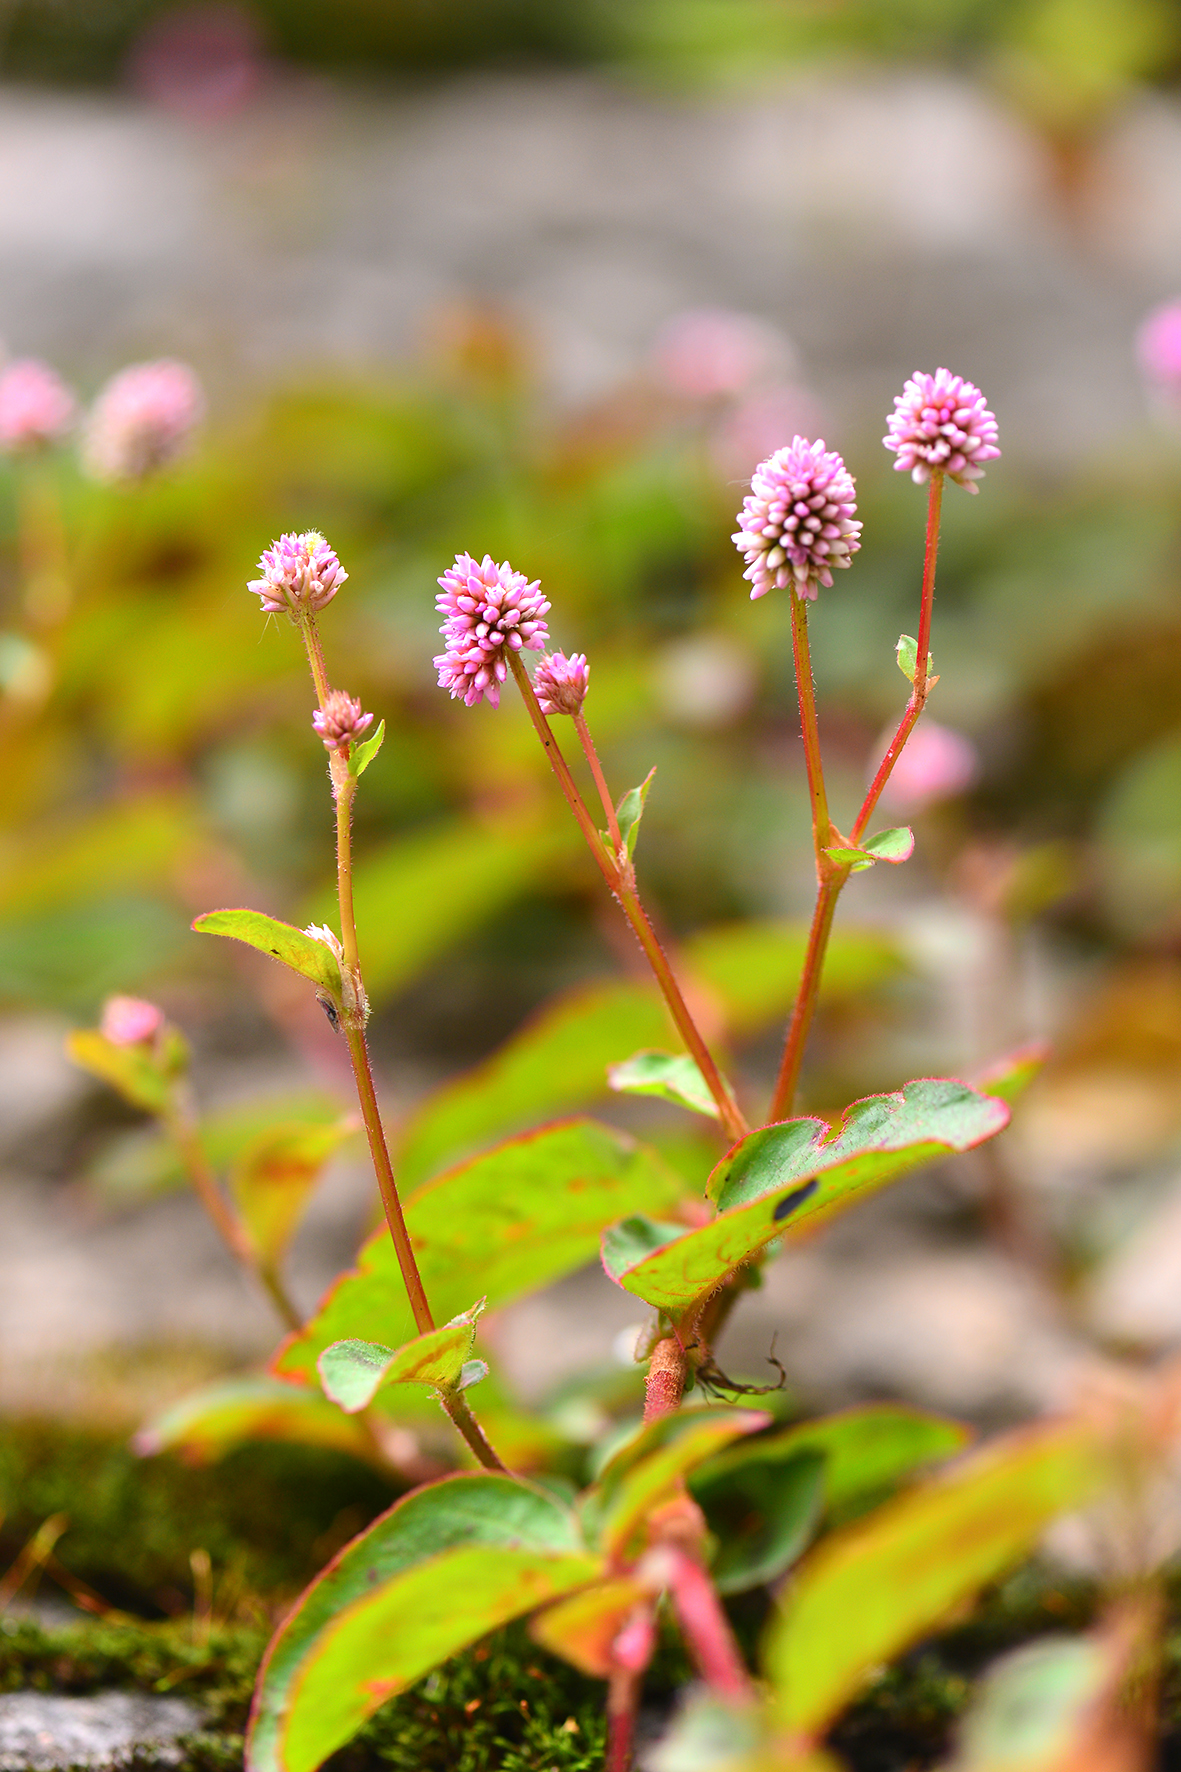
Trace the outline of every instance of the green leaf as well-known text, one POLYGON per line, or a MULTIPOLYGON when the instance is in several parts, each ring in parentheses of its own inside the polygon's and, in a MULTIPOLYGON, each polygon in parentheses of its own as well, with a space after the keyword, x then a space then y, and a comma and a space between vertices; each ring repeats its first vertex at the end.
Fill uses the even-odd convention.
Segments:
POLYGON ((683 1477, 736 1438, 765 1429, 771 1419, 766 1413, 720 1405, 682 1411, 642 1426, 624 1445, 617 1449, 583 1500, 583 1515, 589 1531, 608 1557, 617 1558, 627 1553, 649 1512, 672 1495, 683 1477))
POLYGON ((1010 1105, 1023 1094, 1044 1068, 1050 1053, 1049 1045, 1039 1042, 1035 1042, 1010 1052, 995 1060, 973 1079, 973 1086, 985 1093, 1002 1099, 1010 1105))
POLYGON ((176 1081, 186 1068, 188 1055, 187 1044, 177 1029, 167 1027, 162 1042, 137 1042, 131 1045, 120 1045, 111 1041, 97 1029, 75 1029, 66 1036, 66 1051, 74 1062, 108 1084, 134 1106, 159 1117, 169 1112, 176 1081))
POLYGON ((1131 1632, 1117 1628, 1073 1638, 1053 1637, 1025 1645, 999 1659, 986 1672, 971 1706, 960 1725, 956 1772, 1069 1772, 1070 1768, 1102 1767, 1127 1772, 1142 1763, 1139 1754, 1112 1757, 1112 1746, 1127 1736, 1131 1720, 1121 1692, 1132 1654, 1144 1655, 1146 1645, 1131 1632))
POLYGON ((815 1449, 796 1451, 793 1456, 750 1460, 725 1468, 708 1468, 695 1474, 689 1485, 718 1544, 711 1566, 712 1581, 721 1593, 741 1592, 776 1578, 795 1562, 811 1542, 824 1509, 826 1460, 822 1451, 815 1449))
POLYGON ((619 982, 580 987, 556 997, 484 1063, 430 1095, 410 1118, 403 1131, 397 1168, 401 1185, 407 1193, 448 1161, 467 1154, 481 1143, 557 1112, 569 1111, 605 1093, 607 1067, 629 1046, 668 1042, 673 1031, 660 994, 648 985, 619 982))
POLYGON ((366 740, 351 748, 348 763, 349 773, 355 778, 359 778, 380 750, 385 736, 385 723, 383 718, 375 732, 366 740))
POLYGON ((483 1300, 442 1327, 421 1336, 398 1350, 355 1338, 331 1344, 321 1354, 317 1363, 323 1388, 329 1399, 351 1415, 367 1406, 379 1390, 389 1385, 412 1383, 449 1391, 457 1387, 472 1350, 476 1323, 483 1308, 483 1300))
POLYGON ((954 1609, 1023 1556, 1057 1513, 1079 1506, 1101 1487, 1107 1470, 1093 1427, 1076 1422, 1055 1423, 1011 1433, 850 1527, 829 1536, 797 1576, 769 1636, 765 1662, 776 1689, 781 1724, 811 1737, 827 1727, 854 1695, 867 1674, 937 1626, 954 1609))
MULTIPOLYGON (((542 878, 562 859, 577 852, 581 841, 573 821, 546 817, 543 822, 471 818, 450 821, 367 852, 354 865, 354 902, 368 994, 375 1003, 405 985, 461 939, 469 939, 482 924, 542 878)), ((321 922, 335 915, 335 895, 324 893, 305 906, 309 922, 321 922)))
POLYGON ((897 827, 878 833, 865 841, 861 847, 829 847, 824 851, 832 860, 842 865, 850 865, 853 873, 864 871, 878 861, 885 861, 896 865, 908 860, 914 849, 914 835, 910 827, 897 827))
POLYGON ((876 860, 888 862, 897 865, 907 860, 913 852, 915 841, 913 831, 908 827, 896 827, 879 832, 863 842, 863 850, 876 860))
POLYGON ((908 1083, 900 1093, 872 1097, 852 1105, 835 1133, 821 1120, 799 1119, 757 1130, 739 1143, 713 1172, 707 1191, 718 1207, 718 1218, 636 1257, 644 1238, 634 1229, 607 1232, 602 1243, 605 1270, 617 1283, 656 1307, 677 1316, 775 1237, 795 1238, 843 1210, 859 1198, 921 1164, 976 1145, 1003 1129, 1009 1118, 1008 1106, 955 1081, 924 1079, 908 1083))
MULTIPOLYGON (((637 1206, 658 1212, 671 1207, 683 1192, 683 1181, 655 1154, 624 1134, 590 1120, 572 1120, 541 1128, 435 1178, 409 1198, 404 1211, 427 1293, 438 1316, 453 1318, 481 1293, 492 1310, 593 1260, 603 1226, 637 1206)), ((364 1244, 356 1269, 338 1281, 313 1321, 279 1353, 278 1371, 311 1377, 318 1354, 333 1341, 369 1337, 378 1329, 388 1345, 399 1346, 416 1333, 390 1240, 383 1227, 364 1244)))
POLYGON ((374 1443, 362 1424, 348 1419, 317 1390, 259 1375, 222 1381, 205 1387, 167 1408, 139 1429, 132 1446, 142 1457, 170 1451, 195 1464, 216 1461, 242 1442, 252 1440, 275 1440, 332 1447, 372 1462, 375 1456, 374 1443))
POLYGON ((230 1191, 256 1251, 265 1265, 274 1266, 284 1256, 326 1162, 359 1127, 356 1118, 346 1116, 329 1125, 298 1123, 279 1124, 259 1133, 239 1155, 229 1174, 230 1191))
POLYGON ((695 1061, 687 1055, 671 1055, 657 1051, 639 1051, 627 1060, 608 1069, 608 1080, 613 1090, 660 1097, 704 1115, 717 1119, 718 1109, 695 1061))
MULTIPOLYGON (((899 668, 908 681, 913 684, 917 670, 918 656, 917 639, 907 635, 901 635, 896 646, 896 657, 899 668)), ((928 653, 927 660, 928 682, 930 682, 934 669, 932 653, 928 653)))
POLYGON ((222 909, 203 914, 195 919, 191 926, 194 931, 237 939, 274 958, 311 981, 339 1002, 341 990, 339 964, 327 945, 293 926, 248 909, 222 909))
POLYGON ((607 1679, 612 1671, 611 1649, 615 1637, 637 1605, 648 1596, 648 1590, 630 1576, 615 1576, 580 1591, 541 1612, 531 1622, 529 1635, 544 1648, 562 1657, 591 1677, 607 1679))
POLYGON ((504 1476, 479 1473, 449 1478, 406 1496, 343 1550, 305 1593, 272 1641, 260 1678, 248 1742, 248 1763, 255 1772, 312 1772, 383 1703, 447 1657, 496 1626, 593 1581, 603 1564, 584 1550, 574 1515, 551 1495, 504 1476))
POLYGON ((643 1755, 644 1772, 801 1772, 798 1762, 777 1744, 764 1754, 759 1750, 767 1746, 761 1705, 754 1701, 725 1700, 709 1689, 696 1689, 684 1695, 664 1736, 643 1755))
POLYGON ((649 790, 656 771, 655 765, 641 784, 627 793, 620 802, 617 811, 617 820, 624 845, 629 856, 634 855, 640 823, 642 819, 649 790))

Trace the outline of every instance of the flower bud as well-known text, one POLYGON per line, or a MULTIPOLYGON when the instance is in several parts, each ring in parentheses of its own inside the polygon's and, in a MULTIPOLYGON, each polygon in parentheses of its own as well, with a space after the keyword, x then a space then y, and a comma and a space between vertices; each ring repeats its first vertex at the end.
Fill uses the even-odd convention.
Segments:
POLYGON ((909 471, 916 484, 928 481, 933 471, 941 471, 968 492, 978 492, 974 482, 983 477, 982 462, 999 457, 997 422, 978 387, 942 367, 932 375, 921 371, 907 380, 902 394, 896 397, 883 445, 896 453, 895 471, 909 471))
POLYGON ((99 1031, 111 1044, 122 1047, 143 1043, 154 1039, 164 1025, 165 1018, 163 1012, 150 1002, 123 995, 116 995, 107 999, 104 1006, 99 1031))
POLYGON ((799 436, 757 466, 732 539, 748 564, 744 577, 752 582, 751 600, 763 597, 770 589, 791 586, 801 599, 815 599, 818 586, 832 586, 832 568, 849 567, 851 554, 860 548, 861 521, 855 520, 855 485, 840 454, 826 450, 823 439, 812 443, 799 436))
POLYGON ((323 709, 317 709, 312 716, 313 727, 329 751, 355 741, 372 724, 373 714, 362 712, 360 701, 339 690, 330 690, 323 709))
POLYGON ((509 667, 505 653, 524 650, 542 651, 549 634, 544 617, 551 606, 541 593, 538 581, 528 582, 524 574, 514 571, 506 560, 498 565, 486 554, 480 563, 468 554, 459 554, 453 566, 437 580, 442 590, 435 607, 446 619, 440 630, 446 642, 444 653, 434 658, 439 685, 471 707, 483 699, 498 707, 500 685, 506 681, 509 667))
POLYGON ((589 667, 585 655, 573 654, 568 657, 559 650, 542 658, 534 675, 533 684, 542 712, 548 715, 563 714, 572 717, 579 714, 588 689, 589 667))
POLYGON ((0 373, 0 451, 12 454, 32 451, 56 441, 73 423, 76 409, 73 395, 50 366, 37 359, 19 359, 11 362, 0 373))

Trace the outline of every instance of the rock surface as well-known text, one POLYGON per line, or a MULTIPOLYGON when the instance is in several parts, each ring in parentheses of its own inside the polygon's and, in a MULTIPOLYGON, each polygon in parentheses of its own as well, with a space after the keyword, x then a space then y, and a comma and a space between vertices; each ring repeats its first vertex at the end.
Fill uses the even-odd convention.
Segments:
POLYGON ((183 1757, 177 1739, 200 1728, 201 1715, 193 1705, 179 1698, 115 1691, 83 1696, 61 1696, 29 1691, 0 1695, 0 1772, 46 1771, 72 1767, 175 1766, 183 1757))

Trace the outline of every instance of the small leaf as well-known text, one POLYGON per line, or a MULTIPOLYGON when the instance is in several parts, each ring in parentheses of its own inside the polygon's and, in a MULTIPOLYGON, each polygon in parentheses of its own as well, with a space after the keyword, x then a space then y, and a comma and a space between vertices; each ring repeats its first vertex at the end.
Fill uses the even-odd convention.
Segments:
MULTIPOLYGON (((917 640, 909 635, 901 635, 896 646, 896 656, 899 668, 907 679, 913 684, 917 670, 918 655, 917 640)), ((927 660, 928 684, 932 680, 933 667, 933 656, 929 651, 927 660)))
POLYGON ((351 748, 348 763, 349 773, 355 778, 359 778, 378 753, 383 743, 385 732, 384 718, 379 724, 375 732, 367 739, 351 748))
POLYGON ((734 1147, 713 1172, 706 1191, 720 1209, 713 1222, 678 1235, 654 1233, 635 1219, 605 1234, 602 1260, 609 1277, 656 1308, 677 1315, 721 1283, 729 1273, 776 1237, 796 1238, 842 1210, 865 1193, 928 1161, 975 1146, 1004 1128, 1010 1115, 1005 1104, 954 1080, 921 1079, 894 1094, 871 1097, 852 1105, 835 1133, 822 1121, 800 1119, 756 1130, 734 1147))
POLYGON ((573 1513, 550 1494, 505 1476, 478 1473, 448 1478, 405 1496, 345 1548, 302 1596, 273 1639, 261 1672, 250 1727, 247 1764, 256 1772, 310 1772, 352 1736, 372 1711, 439 1663, 496 1626, 589 1583, 602 1573, 602 1562, 585 1551, 573 1513))
POLYGON ((629 856, 633 855, 638 837, 638 829, 643 816, 647 797, 656 770, 655 765, 642 783, 628 792, 620 802, 617 811, 617 820, 624 845, 629 856))
POLYGON ((333 1447, 368 1461, 375 1460, 374 1442, 362 1425, 347 1418, 318 1391, 259 1375, 207 1385, 159 1414, 143 1426, 133 1439, 133 1448, 140 1456, 153 1456, 165 1451, 175 1452, 189 1464, 214 1462, 245 1441, 268 1440, 333 1447))
POLYGON ((852 1698, 868 1672, 935 1628, 952 1610, 1022 1557, 1056 1514, 1082 1504, 1101 1487, 1108 1471, 1094 1427, 1075 1421, 1017 1430, 853 1525, 828 1537, 798 1574, 768 1640, 766 1662, 776 1689, 780 1722, 810 1737, 824 1730, 852 1698))
POLYGON ((721 1406, 711 1406, 682 1412, 645 1425, 615 1453, 584 1500, 584 1518, 604 1553, 613 1559, 627 1554, 647 1515, 674 1492, 685 1475, 741 1435, 755 1433, 769 1425, 771 1418, 764 1412, 721 1406))
POLYGON ((458 1386, 473 1346, 476 1322, 483 1308, 482 1301, 446 1325, 421 1336, 397 1350, 363 1340, 351 1339, 333 1343, 322 1352, 317 1363, 325 1395, 350 1415, 366 1407, 381 1388, 389 1385, 413 1383, 448 1391, 458 1386))
POLYGON ((913 831, 908 827, 895 827, 878 833, 864 841, 863 850, 876 860, 888 862, 897 865, 907 860, 913 852, 915 841, 913 831))
POLYGON ((259 1258, 273 1268, 284 1255, 326 1162, 357 1129, 357 1120, 346 1116, 329 1125, 300 1123, 273 1126, 258 1134, 240 1153, 229 1174, 230 1191, 259 1258))
MULTIPOLYGON (((490 1310, 563 1276, 594 1258, 603 1227, 632 1210, 669 1211, 684 1193, 684 1181, 655 1153, 615 1129, 584 1119, 546 1125, 442 1174, 420 1188, 406 1201, 406 1219, 428 1296, 440 1317, 451 1318, 468 1307, 473 1297, 485 1293, 490 1310)), ((276 1368, 286 1374, 314 1379, 316 1357, 327 1345, 344 1339, 369 1338, 374 1324, 381 1324, 388 1345, 397 1346, 414 1339, 415 1329, 390 1238, 384 1227, 365 1242, 355 1269, 338 1280, 316 1317, 280 1351, 276 1368)))
POLYGON ((639 1051, 627 1060, 610 1068, 607 1074, 612 1089, 622 1092, 657 1096, 716 1119, 718 1109, 695 1061, 687 1055, 671 1055, 656 1051, 639 1051))
POLYGON ((69 1056, 77 1064, 112 1087, 134 1106, 159 1117, 169 1112, 176 1080, 186 1068, 188 1052, 187 1045, 177 1029, 167 1028, 161 1044, 142 1042, 126 1045, 115 1044, 97 1029, 75 1029, 67 1035, 65 1044, 69 1056))
POLYGON ((278 960, 292 970, 306 977, 339 1001, 341 990, 339 963, 326 945, 293 926, 252 910, 235 908, 211 911, 196 918, 191 925, 194 931, 237 939, 278 960))
POLYGON ((1050 1047, 1044 1042, 1034 1042, 1004 1055, 993 1061, 973 1079, 973 1086, 1010 1104, 1022 1095, 1043 1069, 1050 1054, 1050 1047))
POLYGON ((635 1607, 648 1596, 646 1589, 630 1576, 618 1576, 600 1582, 559 1602, 537 1615, 530 1624, 530 1636, 544 1648, 560 1656, 591 1677, 606 1679, 612 1672, 610 1652, 613 1641, 635 1607))
POLYGON ((824 853, 832 860, 840 865, 848 865, 854 873, 865 871, 873 865, 876 858, 869 855, 866 850, 861 848, 836 846, 825 849, 824 853))

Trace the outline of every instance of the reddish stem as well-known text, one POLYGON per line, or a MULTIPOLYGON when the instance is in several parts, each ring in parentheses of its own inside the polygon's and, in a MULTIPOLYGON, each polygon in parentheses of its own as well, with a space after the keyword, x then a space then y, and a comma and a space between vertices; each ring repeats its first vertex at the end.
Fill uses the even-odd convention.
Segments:
POLYGON ((874 777, 853 827, 850 840, 853 845, 859 845, 892 771, 924 707, 929 692, 928 661, 933 608, 936 563, 940 529, 941 505, 944 475, 936 470, 930 477, 921 602, 915 674, 912 693, 898 728, 874 777))
POLYGON ((573 722, 597 789, 607 822, 608 830, 617 855, 622 863, 621 852, 625 848, 615 809, 589 728, 584 716, 580 713, 573 717, 573 722))
POLYGON ((656 1344, 651 1355, 646 1382, 645 1404, 643 1419, 648 1422, 676 1411, 682 1399, 687 1373, 687 1359, 679 1339, 675 1335, 662 1338, 656 1344))
POLYGON ((813 1021, 830 933, 838 898, 849 871, 844 870, 819 886, 801 978, 794 1005, 775 1089, 768 1112, 769 1124, 785 1120, 791 1115, 804 1054, 813 1021))
POLYGON ((678 1546, 669 1546, 669 1587, 682 1630, 705 1680, 724 1698, 743 1700, 753 1696, 752 1683, 716 1590, 706 1572, 694 1558, 678 1546))

